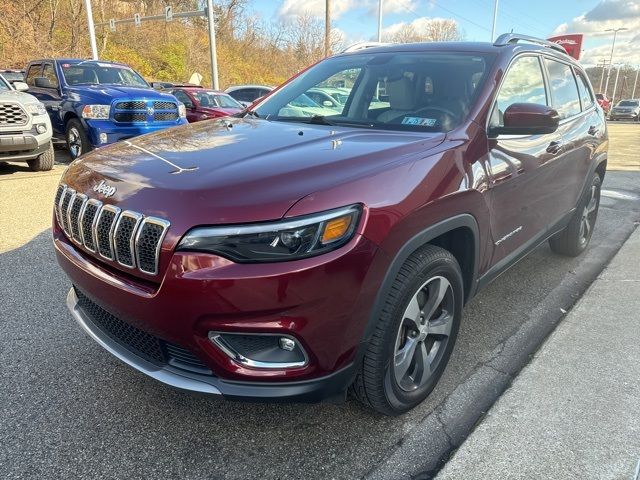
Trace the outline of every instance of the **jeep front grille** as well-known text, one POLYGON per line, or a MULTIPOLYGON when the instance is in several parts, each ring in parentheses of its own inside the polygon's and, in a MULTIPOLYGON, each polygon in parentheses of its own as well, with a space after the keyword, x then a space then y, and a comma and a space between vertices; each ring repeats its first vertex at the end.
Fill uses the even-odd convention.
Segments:
POLYGON ((162 243, 170 225, 168 221, 154 217, 146 217, 139 213, 127 210, 123 211, 119 208, 94 199, 90 199, 61 183, 57 190, 55 198, 55 213, 58 223, 68 238, 88 251, 104 259, 117 262, 119 265, 153 275, 157 274, 162 243))
POLYGON ((13 126, 26 125, 28 122, 28 117, 26 113, 19 104, 15 103, 0 103, 0 126, 13 126))

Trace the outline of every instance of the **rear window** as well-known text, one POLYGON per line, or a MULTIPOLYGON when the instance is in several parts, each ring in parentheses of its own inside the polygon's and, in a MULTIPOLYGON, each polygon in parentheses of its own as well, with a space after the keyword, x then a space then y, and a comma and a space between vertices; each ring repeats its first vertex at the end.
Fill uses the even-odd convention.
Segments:
POLYGON ((618 106, 625 107, 635 107, 639 105, 639 102, 637 101, 628 100, 624 100, 620 102, 619 101, 618 106))

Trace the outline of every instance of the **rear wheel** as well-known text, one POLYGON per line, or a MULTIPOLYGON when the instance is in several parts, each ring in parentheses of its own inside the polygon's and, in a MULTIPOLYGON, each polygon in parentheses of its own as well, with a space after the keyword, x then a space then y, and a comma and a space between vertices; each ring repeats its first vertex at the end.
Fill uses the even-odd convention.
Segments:
POLYGON ((447 364, 456 339, 461 317, 463 288, 461 270, 456 260, 447 250, 431 245, 427 245, 411 255, 402 267, 392 286, 352 388, 358 399, 368 406, 383 414, 396 415, 411 409, 423 401, 435 387, 447 364))
POLYGON ((88 136, 79 120, 75 119, 71 119, 67 124, 66 133, 66 142, 71 156, 74 160, 83 154, 86 153, 92 149, 88 136))
POLYGON ((569 256, 577 256, 585 250, 591 238, 597 217, 600 199, 601 183, 601 177, 597 174, 593 175, 590 188, 584 193, 574 215, 566 228, 552 237, 549 241, 552 250, 559 254, 569 256))
POLYGON ((28 161, 29 168, 33 171, 47 171, 52 169, 54 165, 54 151, 52 143, 50 141, 48 150, 34 159, 28 161))

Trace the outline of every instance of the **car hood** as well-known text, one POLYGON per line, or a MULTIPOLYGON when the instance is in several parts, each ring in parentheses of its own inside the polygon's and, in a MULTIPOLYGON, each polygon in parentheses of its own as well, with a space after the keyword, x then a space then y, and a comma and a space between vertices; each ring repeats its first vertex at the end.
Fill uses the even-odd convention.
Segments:
POLYGON ((69 87, 68 92, 71 97, 76 96, 78 99, 90 97, 96 100, 104 100, 106 104, 115 99, 128 99, 132 98, 141 99, 151 99, 170 100, 175 102, 175 96, 155 90, 151 88, 139 87, 132 87, 113 85, 79 85, 77 86, 69 87))
POLYGON ((38 102, 37 98, 30 94, 24 92, 13 90, 0 92, 0 101, 8 101, 17 102, 23 104, 37 103, 38 102))
POLYGON ((148 215, 169 219, 177 230, 203 224, 226 224, 280 219, 303 196, 379 171, 391 163, 415 158, 442 142, 446 136, 441 133, 398 132, 312 125, 230 117, 222 120, 209 120, 166 130, 125 141, 90 152, 71 164, 61 181, 91 197, 148 215), (101 180, 116 188, 114 196, 106 198, 92 190, 101 180))

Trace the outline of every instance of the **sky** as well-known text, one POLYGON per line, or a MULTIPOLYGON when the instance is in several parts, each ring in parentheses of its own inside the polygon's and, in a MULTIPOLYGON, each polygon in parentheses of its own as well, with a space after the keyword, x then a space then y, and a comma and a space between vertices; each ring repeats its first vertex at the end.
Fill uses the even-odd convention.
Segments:
MULTIPOLYGON (((613 37, 612 32, 604 32, 609 28, 627 27, 628 31, 620 31, 617 36, 613 62, 640 65, 640 0, 499 0, 496 34, 513 31, 519 33, 545 38, 553 35, 567 33, 585 33, 581 60, 586 66, 595 65, 605 58, 609 59, 613 37)), ((392 31, 404 23, 420 23, 425 18, 443 18, 455 20, 467 41, 490 41, 492 27, 494 0, 383 0, 383 31, 392 31)), ((347 45, 361 41, 375 40, 377 31, 377 16, 378 0, 332 0, 332 27, 339 31, 347 45)), ((267 21, 288 21, 298 15, 312 15, 324 20, 325 0, 249 0, 249 9, 267 21)))

